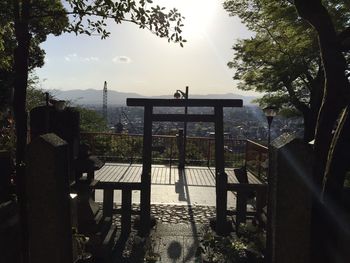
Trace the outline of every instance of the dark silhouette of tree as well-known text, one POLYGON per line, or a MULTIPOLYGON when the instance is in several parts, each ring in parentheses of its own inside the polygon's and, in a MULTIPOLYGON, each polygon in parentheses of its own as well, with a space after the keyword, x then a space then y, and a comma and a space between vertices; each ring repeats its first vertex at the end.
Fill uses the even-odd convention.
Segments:
MULTIPOLYGON (((248 39, 240 40, 233 46, 234 58, 228 65, 236 70, 234 78, 240 81, 238 87, 244 90, 254 90, 266 93, 259 102, 262 107, 272 103, 282 109, 281 113, 286 115, 301 114, 304 120, 304 141, 310 141, 314 139, 315 130, 318 114, 322 99, 324 82, 324 72, 318 47, 317 34, 306 21, 300 19, 293 4, 283 1, 239 0, 230 0, 224 2, 224 7, 230 14, 239 16, 247 27, 254 32, 254 36, 248 39)), ((336 18, 336 27, 343 27, 349 22, 349 7, 339 6, 337 2, 333 2, 328 5, 333 18, 336 18)))
POLYGON ((336 252, 342 232, 335 226, 340 223, 342 199, 345 176, 350 167, 350 156, 348 152, 350 145, 350 130, 349 107, 350 98, 349 73, 350 29, 349 25, 350 7, 349 1, 293 0, 272 1, 264 0, 237 0, 235 1, 226 1, 224 6, 230 13, 239 15, 248 28, 257 33, 250 39, 241 41, 233 47, 236 52, 235 60, 228 65, 237 68, 235 78, 241 80, 241 88, 268 92, 269 94, 262 99, 262 103, 276 103, 285 107, 292 106, 303 114, 306 130, 305 139, 315 138, 314 151, 315 156, 313 174, 314 190, 314 199, 312 215, 312 262, 332 262, 336 259, 329 249, 333 248, 336 252), (308 116, 311 112, 311 124, 308 128, 308 116), (311 104, 316 97, 314 106, 311 104), (334 220, 338 217, 338 223, 334 220))
MULTIPOLYGON (((336 246, 339 241, 340 231, 335 222, 334 217, 342 215, 337 213, 342 197, 345 175, 349 168, 350 158, 347 152, 350 146, 350 124, 349 113, 350 89, 348 75, 348 64, 346 60, 349 51, 350 27, 337 28, 335 22, 330 13, 326 2, 319 0, 313 0, 307 1, 295 0, 294 3, 299 15, 309 23, 317 32, 320 51, 325 77, 325 83, 324 94, 318 117, 315 138, 314 151, 315 149, 314 182, 318 190, 316 203, 318 200, 320 205, 314 203, 312 241, 314 242, 313 253, 313 262, 329 262, 334 259, 330 258, 329 246, 336 246), (325 240, 329 242, 320 242, 322 228, 328 229, 329 237, 325 240), (331 209, 336 213, 332 216, 327 216, 331 212, 327 209, 331 209)), ((338 8, 350 5, 345 1, 338 1, 338 8)))

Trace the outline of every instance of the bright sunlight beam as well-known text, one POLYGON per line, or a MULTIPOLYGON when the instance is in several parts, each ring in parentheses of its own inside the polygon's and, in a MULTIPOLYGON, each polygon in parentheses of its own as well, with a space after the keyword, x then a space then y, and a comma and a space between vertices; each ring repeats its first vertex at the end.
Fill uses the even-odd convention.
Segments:
POLYGON ((159 0, 154 2, 155 4, 159 4, 160 6, 164 6, 168 8, 177 8, 185 18, 184 23, 183 34, 184 38, 189 40, 200 39, 204 37, 207 27, 210 26, 218 8, 217 0, 159 0))

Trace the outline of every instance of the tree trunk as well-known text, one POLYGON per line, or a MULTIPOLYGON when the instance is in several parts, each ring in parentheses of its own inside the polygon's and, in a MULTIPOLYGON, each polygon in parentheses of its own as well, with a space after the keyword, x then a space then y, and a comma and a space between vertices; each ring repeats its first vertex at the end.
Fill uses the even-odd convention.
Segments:
POLYGON ((311 108, 306 104, 299 99, 295 93, 292 83, 289 81, 284 81, 284 85, 286 88, 290 98, 290 100, 293 105, 296 109, 302 113, 304 122, 304 142, 308 142, 314 139, 316 120, 312 114, 311 108))
POLYGON ((317 75, 312 81, 310 84, 311 86, 310 98, 309 105, 310 111, 308 115, 309 128, 304 136, 309 139, 307 140, 306 141, 306 142, 310 142, 311 140, 315 139, 315 135, 316 129, 317 124, 318 114, 320 110, 323 96, 324 88, 325 81, 324 72, 322 65, 319 65, 319 69, 317 75))
POLYGON ((313 140, 315 136, 315 130, 317 119, 317 115, 315 115, 310 108, 308 111, 303 112, 304 126, 304 141, 307 143, 313 140))
POLYGON ((350 105, 343 112, 332 142, 327 164, 325 174, 325 178, 323 186, 323 193, 322 197, 325 205, 328 209, 329 214, 333 215, 330 219, 330 225, 334 227, 331 230, 331 243, 337 252, 339 262, 349 262, 350 253, 346 245, 342 243, 350 241, 350 235, 348 229, 349 222, 348 221, 347 209, 343 199, 344 183, 345 176, 350 167, 350 163, 348 151, 350 143, 350 105))
MULTIPOLYGON (((315 154, 314 176, 314 186, 313 193, 315 194, 313 206, 311 228, 311 238, 312 246, 311 257, 311 262, 332 262, 336 252, 334 242, 336 239, 333 233, 335 214, 331 213, 331 207, 327 207, 327 203, 322 203, 322 190, 327 161, 332 162, 336 167, 339 163, 336 161, 339 156, 335 156, 331 150, 331 143, 336 144, 342 141, 333 137, 333 131, 337 127, 339 135, 341 127, 336 124, 342 110, 347 106, 349 99, 349 83, 345 75, 346 61, 337 44, 337 35, 330 16, 320 0, 295 0, 294 2, 300 16, 308 21, 318 32, 320 50, 325 76, 325 85, 323 98, 318 117, 315 140, 314 150, 315 154)), ((331 174, 339 179, 332 178, 335 182, 342 178, 343 174, 331 174)), ((331 188, 335 187, 339 190, 340 185, 337 181, 331 188)), ((350 141, 346 141, 346 146, 348 150, 350 146, 350 141)), ((328 193, 334 193, 334 189, 328 193)))
POLYGON ((302 18, 306 19, 318 32, 322 62, 325 74, 325 90, 318 118, 317 128, 316 129, 315 148, 317 168, 315 166, 315 182, 318 186, 322 185, 326 162, 331 141, 333 136, 332 132, 335 127, 336 122, 342 109, 347 105, 347 100, 349 97, 349 84, 347 78, 345 77, 346 61, 337 44, 337 35, 330 17, 327 11, 322 5, 320 0, 311 0, 309 1, 295 0, 295 4, 298 12, 302 18))
POLYGON ((17 192, 20 210, 21 237, 22 235, 21 249, 23 262, 28 261, 28 243, 26 195, 25 176, 25 167, 24 163, 26 142, 27 142, 27 125, 26 102, 26 92, 28 81, 28 72, 29 50, 31 38, 29 31, 29 24, 30 0, 17 0, 13 2, 14 4, 14 20, 15 34, 17 42, 17 46, 14 52, 14 90, 13 105, 16 129, 16 178, 17 192))
POLYGON ((27 26, 21 23, 16 26, 16 37, 18 42, 18 46, 15 50, 14 57, 14 70, 15 74, 14 87, 14 92, 13 105, 16 128, 17 143, 16 148, 16 162, 19 166, 24 160, 24 155, 27 138, 27 125, 26 102, 26 93, 28 78, 28 61, 29 53, 30 37, 27 26))
POLYGON ((350 167, 348 150, 350 138, 350 121, 349 106, 344 109, 344 110, 339 120, 338 126, 333 138, 329 153, 328 160, 326 167, 325 175, 323 183, 323 197, 328 198, 326 197, 331 196, 333 200, 340 204, 342 195, 341 197, 344 184, 345 176, 350 167))

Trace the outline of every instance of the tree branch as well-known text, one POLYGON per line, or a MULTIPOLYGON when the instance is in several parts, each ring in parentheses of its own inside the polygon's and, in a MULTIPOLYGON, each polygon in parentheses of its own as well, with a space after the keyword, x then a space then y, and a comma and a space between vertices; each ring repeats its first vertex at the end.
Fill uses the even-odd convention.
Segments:
POLYGON ((285 86, 290 97, 290 100, 291 102, 300 112, 305 113, 308 111, 309 111, 309 107, 305 104, 299 100, 294 90, 290 81, 283 81, 284 85, 285 86))

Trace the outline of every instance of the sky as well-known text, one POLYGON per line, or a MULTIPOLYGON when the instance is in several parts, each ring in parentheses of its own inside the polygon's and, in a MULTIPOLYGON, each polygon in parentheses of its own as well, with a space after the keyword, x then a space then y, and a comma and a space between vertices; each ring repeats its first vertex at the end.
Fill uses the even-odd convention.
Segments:
POLYGON ((175 90, 180 89, 184 90, 189 85, 189 94, 216 94, 233 93, 245 95, 257 95, 253 92, 246 92, 238 90, 233 79, 234 71, 228 68, 226 63, 233 59, 232 46, 237 39, 250 37, 252 35, 240 22, 238 18, 229 16, 227 12, 223 9, 221 0, 156 0, 155 3, 168 8, 176 7, 185 16, 183 34, 187 42, 182 49, 177 43, 168 43, 167 39, 158 37, 145 29, 140 29, 135 25, 129 23, 117 24, 112 22, 107 25, 112 35, 104 41, 97 36, 90 36, 70 34, 65 33, 58 37, 50 36, 41 46, 46 51, 45 66, 35 71, 41 81, 41 87, 45 89, 65 90, 78 89, 102 89, 104 81, 107 81, 109 90, 115 90, 121 92, 134 92, 147 96, 164 95, 173 94, 175 90))

